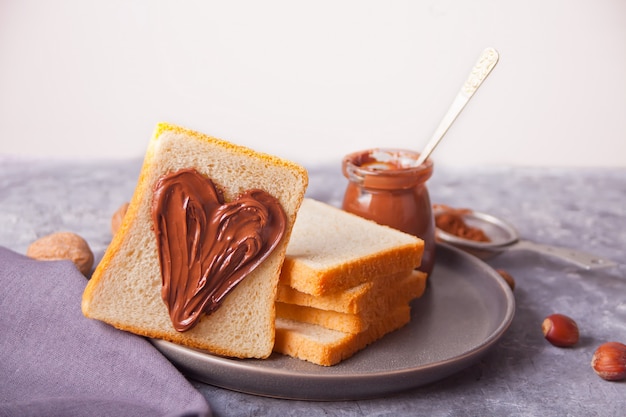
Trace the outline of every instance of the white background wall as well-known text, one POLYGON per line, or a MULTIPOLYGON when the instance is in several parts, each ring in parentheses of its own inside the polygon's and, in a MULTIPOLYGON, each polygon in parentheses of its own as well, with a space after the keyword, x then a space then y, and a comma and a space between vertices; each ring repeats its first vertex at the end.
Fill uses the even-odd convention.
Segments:
POLYGON ((338 160, 348 152, 378 145, 422 149, 480 53, 488 45, 500 50, 500 62, 433 155, 437 164, 455 165, 626 166, 626 0, 584 0, 302 1, 256 1, 0 0, 0 154, 41 155, 64 158, 112 158, 141 157, 157 121, 173 122, 264 151, 305 163, 338 160))

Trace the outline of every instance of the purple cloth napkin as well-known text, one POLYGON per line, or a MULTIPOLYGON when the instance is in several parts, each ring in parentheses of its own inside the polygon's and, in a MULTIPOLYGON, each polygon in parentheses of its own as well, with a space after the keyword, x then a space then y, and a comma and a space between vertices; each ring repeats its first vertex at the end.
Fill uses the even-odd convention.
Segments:
POLYGON ((0 416, 209 416, 211 410, 202 395, 144 338, 118 330, 101 322, 85 318, 81 311, 81 297, 87 281, 70 261, 35 261, 0 246, 0 416))

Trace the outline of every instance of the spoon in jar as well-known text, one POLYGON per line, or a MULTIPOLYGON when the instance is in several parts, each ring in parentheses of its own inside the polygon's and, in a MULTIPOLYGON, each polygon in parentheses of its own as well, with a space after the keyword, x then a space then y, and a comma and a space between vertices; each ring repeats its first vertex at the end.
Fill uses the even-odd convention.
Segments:
POLYGON ((429 141, 414 166, 420 166, 429 157, 468 102, 482 83, 491 72, 497 63, 499 58, 498 52, 492 48, 487 48, 482 53, 467 79, 460 90, 429 141))

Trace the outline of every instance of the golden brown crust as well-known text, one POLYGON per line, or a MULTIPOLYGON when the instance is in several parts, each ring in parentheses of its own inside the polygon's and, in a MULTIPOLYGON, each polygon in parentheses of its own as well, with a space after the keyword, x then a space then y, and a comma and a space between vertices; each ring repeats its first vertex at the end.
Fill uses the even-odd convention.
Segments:
POLYGON ((314 296, 294 289, 285 284, 279 283, 277 295, 277 301, 292 304, 354 314, 362 310, 368 299, 368 295, 374 285, 372 282, 366 282, 358 285, 348 290, 329 294, 325 296, 314 296))
POLYGON ((408 273, 404 272, 388 277, 377 277, 368 282, 363 283, 344 291, 333 292, 324 296, 314 296, 294 289, 281 283, 278 287, 277 301, 286 303, 352 314, 358 313, 365 310, 381 297, 395 297, 400 292, 405 291, 408 297, 417 298, 421 296, 425 290, 427 279, 427 274, 416 270, 408 273))
MULTIPOLYGON (((384 319, 372 324, 366 331, 356 334, 336 332, 336 339, 332 342, 323 342, 307 335, 305 330, 301 332, 302 324, 287 320, 277 319, 276 337, 274 351, 280 353, 311 362, 323 366, 332 366, 350 357, 385 335, 402 327, 410 322, 410 306, 400 306, 384 319)), ((326 328, 325 332, 335 332, 326 328)), ((318 327, 314 325, 304 325, 318 327)))
MULTIPOLYGON (((426 274, 416 271, 413 273, 409 272, 403 275, 404 279, 380 279, 376 286, 370 287, 369 297, 363 299, 368 304, 357 312, 349 312, 335 311, 327 307, 342 307, 333 305, 324 305, 324 300, 317 300, 321 297, 311 297, 305 300, 300 296, 300 300, 312 305, 299 305, 280 301, 276 302, 277 312, 277 317, 318 325, 326 328, 347 333, 359 333, 364 331, 380 317, 388 315, 401 305, 407 305, 412 300, 422 295, 425 287, 426 274), (325 308, 320 308, 322 304, 325 308)), ((299 293, 304 296, 308 294, 299 293)))
MULTIPOLYGON (((108 269, 112 259, 119 251, 121 245, 131 226, 136 221, 142 196, 147 190, 147 177, 153 158, 154 150, 152 146, 149 146, 145 156, 136 187, 124 217, 118 231, 113 237, 102 258, 91 277, 83 293, 81 308, 84 315, 89 318, 97 318, 90 315, 90 305, 96 289, 102 278, 103 273, 108 269)), ((156 140, 156 133, 152 140, 156 140)), ((120 328, 122 327, 114 326, 120 328)))
POLYGON ((153 134, 153 141, 157 140, 164 132, 170 132, 187 135, 200 141, 211 142, 223 148, 231 150, 235 153, 247 155, 247 156, 266 160, 268 164, 276 166, 281 166, 288 169, 298 171, 299 175, 308 178, 308 173, 302 166, 287 160, 282 159, 272 155, 255 151, 249 148, 231 143, 218 138, 214 137, 186 128, 177 125, 161 122, 157 126, 153 134))
POLYGON ((372 277, 387 276, 413 269, 420 264, 423 251, 423 241, 419 240, 412 244, 397 246, 391 249, 340 264, 333 268, 324 270, 316 270, 297 258, 286 255, 280 279, 281 283, 302 292, 317 296, 323 296, 338 291, 342 291, 367 281, 372 277))

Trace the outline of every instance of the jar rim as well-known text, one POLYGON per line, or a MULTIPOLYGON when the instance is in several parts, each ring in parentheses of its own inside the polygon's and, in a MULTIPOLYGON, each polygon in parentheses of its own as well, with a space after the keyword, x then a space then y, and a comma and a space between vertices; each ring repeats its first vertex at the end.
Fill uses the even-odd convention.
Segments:
POLYGON ((419 156, 418 152, 403 149, 389 148, 373 148, 352 153, 345 156, 343 160, 342 169, 344 176, 352 182, 356 182, 365 188, 395 190, 411 188, 421 183, 425 183, 431 176, 433 171, 433 162, 429 159, 419 166, 409 166, 410 161, 416 161, 419 156), (382 156, 382 160, 377 158, 382 156))
POLYGON ((432 170, 433 166, 433 162, 429 157, 425 162, 418 166, 409 165, 411 161, 415 162, 419 157, 420 153, 415 151, 397 148, 372 148, 347 154, 343 159, 344 165, 353 172, 362 175, 391 176, 399 176, 432 170))

